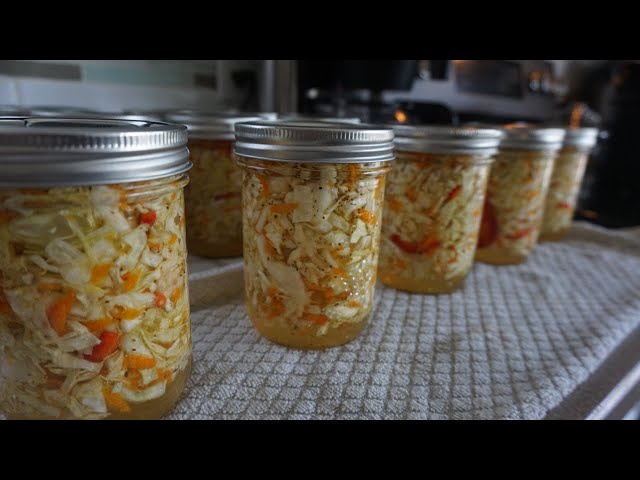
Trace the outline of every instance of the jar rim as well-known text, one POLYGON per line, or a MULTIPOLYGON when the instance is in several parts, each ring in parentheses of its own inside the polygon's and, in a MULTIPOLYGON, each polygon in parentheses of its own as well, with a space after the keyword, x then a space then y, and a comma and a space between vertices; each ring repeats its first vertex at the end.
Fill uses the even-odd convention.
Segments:
POLYGON ((315 121, 289 121, 278 120, 242 123, 236 124, 236 136, 235 153, 245 157, 283 162, 304 163, 363 163, 383 161, 390 161, 394 160, 393 145, 394 134, 392 129, 375 125, 319 122, 315 121))
POLYGON ((152 121, 62 117, 0 117, 0 187, 41 187, 72 186, 126 183, 167 177, 186 172, 192 167, 187 146, 187 132, 184 126, 152 121))

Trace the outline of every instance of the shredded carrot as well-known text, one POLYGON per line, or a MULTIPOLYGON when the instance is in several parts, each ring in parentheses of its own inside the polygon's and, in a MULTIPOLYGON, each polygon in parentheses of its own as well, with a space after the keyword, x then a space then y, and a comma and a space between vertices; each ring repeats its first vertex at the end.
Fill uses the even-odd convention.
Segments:
POLYGON ((42 366, 45 371, 46 375, 46 381, 45 385, 48 390, 54 390, 59 389, 63 385, 65 378, 64 376, 58 375, 48 370, 46 367, 42 366))
POLYGON ((7 314, 12 312, 12 311, 11 307, 6 298, 3 291, 2 287, 0 287, 0 313, 4 313, 7 314))
POLYGON ((322 287, 303 280, 307 289, 322 294, 325 300, 329 300, 334 299, 335 295, 332 289, 328 287, 322 287))
POLYGON ((102 264, 98 264, 93 267, 91 274, 91 283, 95 285, 100 283, 107 275, 112 267, 112 265, 108 263, 104 263, 102 264))
POLYGON ((182 294, 182 288, 178 287, 174 289, 170 297, 171 302, 175 305, 179 300, 182 294))
POLYGON ((506 238, 513 240, 521 239, 521 238, 525 237, 531 232, 532 228, 525 228, 517 231, 513 234, 510 235, 506 235, 506 238))
POLYGON ((382 193, 385 183, 385 178, 383 177, 379 177, 377 185, 375 191, 375 198, 379 201, 382 197, 382 193))
POLYGON ((448 203, 450 201, 454 199, 460 194, 461 190, 461 185, 457 185, 448 195, 447 198, 444 203, 448 203))
POLYGON ((349 293, 350 292, 344 291, 337 295, 336 294, 336 299, 342 301, 347 299, 349 295, 349 293))
POLYGON ((132 368, 127 370, 126 378, 130 386, 136 389, 140 389, 142 386, 142 376, 139 370, 132 368))
POLYGON ((118 306, 113 310, 112 315, 115 318, 121 320, 134 320, 142 313, 142 309, 125 308, 118 306))
POLYGON ((323 314, 304 313, 302 317, 306 320, 311 321, 319 325, 323 325, 327 323, 329 321, 327 316, 323 314))
POLYGON ((238 192, 221 192, 223 193, 214 194, 213 196, 213 200, 222 200, 237 197, 241 194, 238 192))
POLYGON ((126 272, 122 277, 123 283, 123 288, 125 292, 132 291, 137 285, 139 280, 140 274, 138 271, 126 272))
POLYGON ((172 234, 171 238, 169 239, 168 244, 169 246, 173 246, 177 241, 178 240, 178 236, 176 234, 172 234))
POLYGON ((260 174, 256 175, 261 184, 262 190, 262 195, 263 197, 267 197, 270 193, 269 184, 267 178, 263 175, 258 175, 260 174))
POLYGON ((140 214, 139 220, 139 224, 145 223, 151 226, 153 226, 155 223, 157 219, 157 214, 155 211, 151 210, 150 211, 140 214))
POLYGON ((415 202, 417 198, 417 192, 416 190, 413 186, 408 188, 407 189, 405 193, 411 202, 415 202))
POLYGON ((74 291, 70 291, 47 309, 47 317, 52 327, 58 335, 63 335, 66 329, 66 323, 68 315, 76 298, 74 291))
POLYGON ((85 323, 84 324, 85 327, 95 334, 101 333, 103 331, 108 327, 114 324, 114 320, 108 317, 103 317, 103 318, 85 323))
POLYGON ((351 163, 347 165, 348 172, 349 174, 348 181, 350 184, 354 184, 358 179, 360 173, 360 169, 358 165, 354 163, 351 163))
POLYGON ((28 194, 41 194, 47 191, 45 189, 29 188, 22 188, 18 190, 21 192, 19 193, 28 194))
POLYGON ((167 300, 165 295, 159 292, 156 292, 154 298, 154 303, 156 307, 162 308, 166 304, 166 300, 167 300))
POLYGON ((349 307, 351 307, 355 308, 360 307, 361 304, 357 301, 355 300, 351 300, 348 304, 349 307))
POLYGON ((565 202, 561 202, 556 205, 556 208, 561 209, 570 209, 572 208, 570 204, 565 202))
POLYGON ((0 225, 7 223, 13 219, 15 215, 10 212, 6 210, 0 210, 0 225))
POLYGON ((109 409, 114 410, 121 413, 127 413, 131 411, 130 407, 122 395, 112 392, 107 386, 103 386, 102 392, 106 403, 109 409))
POLYGON ((158 243, 149 243, 148 245, 151 252, 155 253, 159 253, 161 249, 161 245, 158 243))
POLYGON ((100 344, 94 346, 92 350, 91 354, 85 356, 85 359, 92 362, 100 362, 113 353, 118 347, 120 336, 117 332, 104 331, 100 336, 100 344))
POLYGON ((399 212, 402 210, 402 206, 401 202, 394 197, 391 197, 387 199, 387 203, 388 203, 390 208, 395 212, 399 212))
POLYGON ((265 235, 264 237, 265 241, 265 248, 267 253, 270 257, 274 257, 277 253, 276 249, 275 248, 269 238, 265 235))
POLYGON ((537 190, 531 190, 527 192, 526 197, 530 200, 534 199, 535 198, 539 195, 540 192, 537 190))
POLYGON ((393 257, 391 261, 391 266, 394 268, 401 269, 406 267, 406 262, 401 259, 402 258, 397 257, 393 257))
POLYGON ((123 368, 130 368, 134 369, 141 370, 152 368, 156 366, 156 360, 153 358, 148 356, 137 354, 127 354, 124 359, 123 368))
POLYGON ((429 167, 435 159, 436 158, 434 155, 430 154, 422 154, 415 157, 416 165, 418 168, 423 169, 429 167))
POLYGON ((425 239, 419 242, 409 242, 402 239, 399 235, 395 234, 391 235, 392 242, 398 246, 403 251, 410 254, 420 254, 424 253, 432 257, 440 246, 440 242, 434 234, 430 233, 425 239))
POLYGON ((283 301, 278 297, 273 297, 269 306, 268 313, 268 318, 271 319, 281 315, 285 311, 285 307, 283 301))
POLYGON ((63 287, 61 284, 45 282, 40 282, 37 287, 40 292, 47 291, 62 291, 63 287))
POLYGON ((157 343, 167 349, 168 349, 174 344, 176 340, 170 340, 172 341, 164 342, 160 342, 158 341, 157 343))
POLYGON ((297 203, 282 203, 284 204, 272 205, 269 210, 273 213, 275 213, 284 214, 293 212, 300 205, 297 203))
POLYGON ((340 267, 337 267, 332 269, 332 273, 336 275, 341 277, 345 277, 347 274, 346 270, 345 269, 340 267))
POLYGON ((372 225, 376 223, 376 217, 373 213, 369 211, 364 209, 361 209, 357 211, 358 218, 359 218, 364 221, 364 222, 372 225))
POLYGON ((169 382, 171 381, 172 373, 170 369, 164 369, 158 368, 156 371, 160 379, 169 382))

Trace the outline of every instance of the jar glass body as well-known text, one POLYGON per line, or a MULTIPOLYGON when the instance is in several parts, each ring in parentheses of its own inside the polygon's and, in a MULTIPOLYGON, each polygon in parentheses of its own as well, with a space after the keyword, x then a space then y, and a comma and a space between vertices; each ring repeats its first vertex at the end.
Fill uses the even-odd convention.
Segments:
POLYGON ((380 255, 380 279, 386 285, 398 289, 421 293, 446 293, 454 290, 461 284, 473 265, 491 160, 489 155, 456 155, 397 152, 397 160, 387 178, 387 183, 380 255))
POLYGON ((191 346, 183 190, 188 181, 186 174, 158 180, 114 185, 28 189, 0 188, 0 410, 10 418, 55 419, 158 418, 171 409, 180 396, 189 374, 191 362, 191 346))
POLYGON ((514 150, 500 150, 491 167, 475 259, 481 262, 499 265, 523 263, 536 246, 540 232, 546 196, 548 189, 556 151, 552 150, 514 150))
POLYGON ((233 157, 233 141, 190 138, 188 144, 190 152, 190 158, 194 166, 190 175, 190 182, 185 190, 188 251, 192 254, 209 257, 219 257, 242 256, 241 172, 233 157))
POLYGON ((366 324, 373 305, 378 259, 385 177, 388 162, 335 164, 274 162, 238 156, 238 162, 243 168, 243 226, 246 306, 252 322, 261 335, 277 343, 298 348, 322 348, 344 344, 356 337, 366 324))
POLYGON ((540 241, 552 241, 562 239, 567 233, 571 226, 580 189, 584 175, 590 149, 571 148, 563 148, 556 157, 546 200, 542 228, 540 236, 540 241))

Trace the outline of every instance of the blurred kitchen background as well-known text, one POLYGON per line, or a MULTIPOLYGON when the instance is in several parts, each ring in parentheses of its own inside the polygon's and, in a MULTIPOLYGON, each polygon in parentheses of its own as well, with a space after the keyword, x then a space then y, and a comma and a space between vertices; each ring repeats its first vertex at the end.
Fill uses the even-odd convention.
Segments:
POLYGON ((147 113, 173 109, 225 110, 297 113, 330 117, 356 117, 364 122, 430 124, 504 123, 523 121, 545 124, 599 127, 599 142, 591 157, 580 196, 577 217, 609 227, 640 226, 640 189, 636 184, 640 176, 640 61, 578 60, 395 60, 373 61, 211 60, 0 60, 0 115, 49 114, 63 107, 116 114, 124 112, 147 113))

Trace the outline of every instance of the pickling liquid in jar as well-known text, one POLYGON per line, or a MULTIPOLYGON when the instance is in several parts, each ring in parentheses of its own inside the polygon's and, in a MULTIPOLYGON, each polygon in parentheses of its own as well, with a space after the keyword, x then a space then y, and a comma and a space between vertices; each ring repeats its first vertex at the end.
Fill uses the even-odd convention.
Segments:
MULTIPOLYGON (((385 178, 392 155, 392 131, 376 130, 370 133, 363 127, 363 137, 370 135, 386 141, 379 155, 382 161, 359 162, 355 153, 352 162, 304 161, 304 153, 298 161, 278 161, 279 156, 288 153, 268 152, 275 160, 248 157, 253 153, 251 139, 237 149, 239 165, 243 168, 244 261, 245 301, 248 315, 256 329, 269 340, 287 346, 306 349, 326 348, 347 343, 356 337, 367 324, 374 302, 385 178)), ((298 154, 296 148, 307 141, 340 141, 342 126, 329 125, 315 130, 314 124, 293 122, 256 123, 238 126, 238 139, 261 130, 279 139, 289 134, 293 137, 292 155, 298 154)))
MULTIPOLYGON (((151 145, 163 139, 174 151, 175 157, 158 159, 157 168, 177 174, 152 180, 87 186, 31 187, 0 186, 0 336, 3 340, 0 350, 0 410, 10 418, 45 419, 136 419, 159 418, 175 406, 188 378, 191 364, 191 345, 183 189, 189 180, 184 172, 189 166, 186 149, 186 132, 156 123, 158 130, 148 132, 151 145)), ((75 128, 87 129, 86 157, 90 159, 98 129, 84 124, 75 128)), ((63 183, 67 173, 62 159, 61 166, 54 168, 52 183, 63 183)), ((114 177, 124 173, 108 163, 105 167, 114 177)), ((83 160, 70 155, 69 161, 81 169, 83 160)), ((0 154, 0 173, 10 160, 0 154)), ((68 125, 60 125, 60 135, 63 139, 68 125)), ((121 143, 114 144, 111 150, 124 149, 121 143)), ((8 136, 0 124, 0 136, 8 136)), ((21 183, 22 177, 6 180, 21 183)), ((122 136, 127 136, 132 130, 125 128, 122 136)), ((38 128, 35 122, 33 135, 38 136, 38 128)))
POLYGON ((540 241, 552 241, 561 240, 568 233, 574 216, 576 205, 590 152, 595 145, 597 140, 598 130, 594 128, 567 128, 563 147, 556 158, 545 205, 542 229, 540 237, 540 241))
POLYGON ((379 278, 386 286, 416 293, 446 293, 457 289, 465 279, 473 264, 490 165, 501 136, 499 130, 429 126, 417 127, 402 126, 395 128, 397 160, 387 178, 379 268, 379 278))
POLYGON ((189 142, 190 158, 194 166, 191 172, 189 185, 185 189, 187 233, 187 241, 188 251, 193 254, 212 258, 242 256, 242 219, 241 192, 242 174, 233 157, 234 125, 239 122, 259 120, 260 116, 235 113, 192 111, 179 111, 165 114, 165 118, 169 121, 186 125, 189 132, 189 142))

